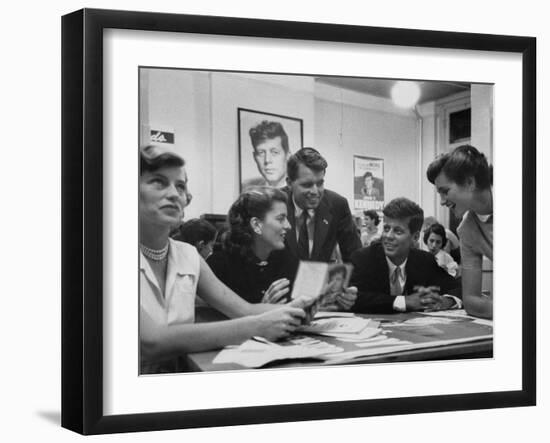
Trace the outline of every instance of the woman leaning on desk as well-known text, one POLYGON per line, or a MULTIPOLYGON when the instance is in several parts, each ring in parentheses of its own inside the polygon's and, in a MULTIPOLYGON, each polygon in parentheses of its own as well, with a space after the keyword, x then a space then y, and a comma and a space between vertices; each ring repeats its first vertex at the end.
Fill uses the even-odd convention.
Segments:
POLYGON ((465 309, 471 315, 487 318, 492 318, 493 312, 493 305, 492 294, 486 297, 482 293, 482 262, 483 256, 493 260, 493 209, 492 186, 492 169, 488 164, 486 157, 474 147, 469 145, 463 145, 435 159, 429 166, 427 172, 428 180, 434 185, 441 198, 441 205, 446 206, 451 209, 458 218, 462 220, 458 228, 461 253, 462 277, 462 297, 465 309))
POLYGON ((182 158, 160 146, 150 145, 140 149, 139 209, 140 265, 140 347, 141 373, 171 372, 176 370, 179 355, 223 347, 227 345, 238 344, 253 336, 258 335, 273 340, 284 337, 296 329, 305 315, 302 307, 306 307, 307 300, 300 299, 291 304, 283 306, 268 304, 250 304, 234 293, 217 278, 193 246, 169 238, 169 231, 182 220, 183 210, 190 202, 192 196, 188 191, 188 181, 182 158), (213 307, 233 319, 217 322, 194 324, 195 297, 197 293, 213 307))

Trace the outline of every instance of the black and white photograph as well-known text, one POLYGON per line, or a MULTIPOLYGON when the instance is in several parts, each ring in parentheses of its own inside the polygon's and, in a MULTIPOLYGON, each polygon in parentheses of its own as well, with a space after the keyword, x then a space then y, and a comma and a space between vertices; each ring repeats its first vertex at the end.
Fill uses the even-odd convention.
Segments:
POLYGON ((293 369, 362 364, 493 358, 493 114, 494 84, 479 83, 195 70, 160 66, 139 68, 139 372, 141 376, 196 372, 293 369))

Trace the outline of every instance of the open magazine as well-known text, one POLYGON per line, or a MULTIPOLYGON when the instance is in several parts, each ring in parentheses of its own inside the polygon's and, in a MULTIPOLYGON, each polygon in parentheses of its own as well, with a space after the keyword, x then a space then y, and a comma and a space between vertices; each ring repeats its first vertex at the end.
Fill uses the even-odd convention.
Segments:
POLYGON ((299 265, 298 271, 295 279, 291 296, 292 299, 304 296, 314 299, 318 302, 329 303, 335 299, 336 295, 342 292, 348 285, 353 267, 349 264, 331 263, 308 261, 301 261, 299 265))

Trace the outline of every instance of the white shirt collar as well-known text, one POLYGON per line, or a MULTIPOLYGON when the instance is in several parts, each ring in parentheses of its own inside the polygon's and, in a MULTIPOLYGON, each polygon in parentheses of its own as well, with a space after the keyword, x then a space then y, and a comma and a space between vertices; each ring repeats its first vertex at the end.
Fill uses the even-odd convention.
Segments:
POLYGON ((482 223, 487 223, 492 216, 492 214, 483 215, 479 214, 478 214, 474 212, 474 213, 477 217, 482 223))
MULTIPOLYGON (((387 256, 385 257, 389 267, 390 274, 391 276, 397 267, 387 256)), ((399 267, 401 268, 402 274, 403 275, 404 275, 405 269, 408 259, 408 257, 399 267)))
MULTIPOLYGON (((299 219, 301 216, 303 212, 303 209, 298 206, 294 198, 294 196, 292 196, 292 199, 295 211, 295 219, 299 219)), ((315 210, 313 209, 308 209, 307 212, 308 210, 309 219, 313 219, 315 214, 315 210)))

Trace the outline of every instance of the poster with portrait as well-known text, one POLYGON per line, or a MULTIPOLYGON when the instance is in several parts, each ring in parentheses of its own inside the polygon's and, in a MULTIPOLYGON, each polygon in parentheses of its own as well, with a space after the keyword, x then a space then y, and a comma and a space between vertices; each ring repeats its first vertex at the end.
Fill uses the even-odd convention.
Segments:
POLYGON ((289 156, 303 146, 303 119, 246 109, 238 107, 238 126, 240 187, 241 191, 253 186, 259 186, 268 185, 280 188, 286 185, 286 164, 289 156))
POLYGON ((354 155, 354 208, 361 210, 375 210, 379 211, 383 209, 384 205, 384 159, 354 155))

